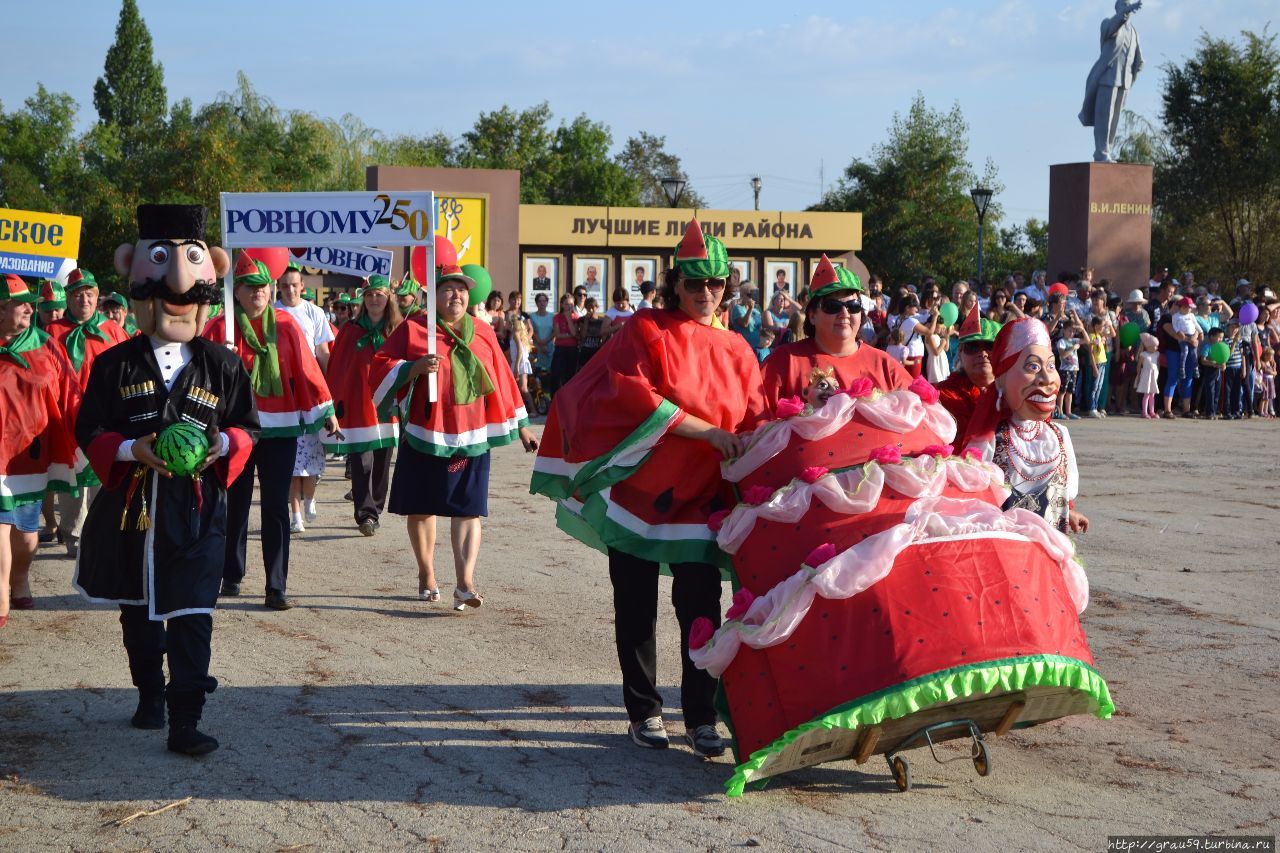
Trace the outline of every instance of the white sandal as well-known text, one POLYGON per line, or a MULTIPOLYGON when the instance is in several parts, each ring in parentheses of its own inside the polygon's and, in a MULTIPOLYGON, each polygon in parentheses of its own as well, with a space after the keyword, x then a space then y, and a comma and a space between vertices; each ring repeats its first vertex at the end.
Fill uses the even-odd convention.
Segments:
POLYGON ((467 607, 477 608, 483 605, 483 597, 475 592, 464 591, 456 588, 453 592, 454 606, 454 611, 463 611, 467 607))
POLYGON ((431 589, 427 589, 419 588, 419 600, 426 602, 439 602, 441 598, 441 594, 439 588, 431 589))

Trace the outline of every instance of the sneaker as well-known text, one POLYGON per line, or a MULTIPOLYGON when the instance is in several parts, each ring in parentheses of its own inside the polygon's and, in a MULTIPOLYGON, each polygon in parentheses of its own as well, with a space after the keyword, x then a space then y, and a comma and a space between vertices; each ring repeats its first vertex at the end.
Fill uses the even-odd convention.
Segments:
POLYGON ((303 521, 300 516, 294 516, 291 521, 289 530, 291 534, 297 534, 304 533, 306 529, 303 521))
POLYGON ((652 749, 666 749, 669 745, 669 739, 661 717, 654 716, 639 722, 632 722, 629 727, 629 734, 634 743, 642 747, 652 749))
POLYGON ((313 522, 317 520, 318 515, 315 498, 304 501, 305 522, 313 522))
POLYGON ((1101 415, 1097 409, 1091 410, 1086 413, 1086 417, 1090 418, 1095 419, 1101 418, 1101 415))
POLYGON ((710 723, 697 727, 690 731, 686 731, 685 737, 691 747, 694 754, 702 758, 712 758, 722 756, 725 751, 725 746, 715 726, 710 723))
POLYGON ((358 528, 361 534, 367 537, 375 535, 378 526, 376 522, 371 519, 366 519, 359 524, 358 528))

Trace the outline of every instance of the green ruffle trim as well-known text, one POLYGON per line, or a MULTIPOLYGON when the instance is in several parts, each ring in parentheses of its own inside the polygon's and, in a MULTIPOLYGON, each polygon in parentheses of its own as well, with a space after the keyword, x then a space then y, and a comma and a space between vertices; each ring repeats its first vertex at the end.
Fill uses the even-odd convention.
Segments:
POLYGON ((627 478, 648 460, 650 454, 646 453, 640 461, 632 465, 624 466, 616 464, 616 459, 641 443, 652 439, 653 443, 670 429, 670 425, 680 410, 674 403, 664 399, 660 405, 630 434, 614 448, 584 464, 572 478, 561 475, 535 471, 531 477, 530 493, 541 494, 556 500, 566 499, 576 494, 583 497, 599 492, 627 478))
POLYGON ((800 736, 816 729, 844 728, 852 731, 888 720, 899 719, 928 708, 960 699, 971 700, 996 691, 1013 692, 1036 686, 1069 687, 1091 696, 1096 703, 1095 716, 1106 720, 1116 710, 1105 681, 1094 668, 1076 659, 1054 655, 1037 655, 974 664, 950 669, 917 678, 844 704, 785 733, 769 745, 754 752, 748 760, 739 764, 725 786, 728 796, 739 797, 752 776, 770 756, 781 752, 800 736))
POLYGON ((607 502, 599 495, 591 495, 584 503, 582 515, 572 512, 562 504, 557 507, 556 518, 558 527, 573 538, 605 554, 612 548, 637 557, 659 563, 661 574, 671 575, 669 564, 692 562, 719 566, 722 580, 733 580, 731 559, 720 550, 714 540, 687 539, 681 540, 663 540, 650 538, 630 530, 607 517, 607 502))

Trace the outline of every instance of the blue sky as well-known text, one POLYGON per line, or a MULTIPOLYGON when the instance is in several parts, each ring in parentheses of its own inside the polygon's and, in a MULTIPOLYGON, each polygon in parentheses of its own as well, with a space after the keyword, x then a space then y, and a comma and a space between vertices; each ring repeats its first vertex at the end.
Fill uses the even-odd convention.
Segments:
MULTIPOLYGON (((139 6, 152 33, 171 101, 187 96, 199 105, 234 87, 238 69, 281 107, 336 117, 349 112, 386 134, 445 131, 454 136, 469 128, 479 111, 549 102, 558 119, 584 113, 611 126, 616 147, 641 130, 665 136, 669 149, 681 156, 693 183, 715 208, 751 208, 750 175, 763 175, 762 209, 801 209, 819 198, 821 169, 829 186, 855 156, 883 140, 894 112, 904 112, 918 90, 938 110, 958 102, 970 126, 970 158, 978 168, 991 157, 1007 189, 999 199, 1011 220, 1047 215, 1049 164, 1090 159, 1093 137, 1076 120, 1086 75, 1098 52, 1098 23, 1111 12, 1111 0, 969 0, 963 3, 782 2, 595 4, 497 2, 454 4, 368 0, 362 3, 228 0, 198 4, 140 0, 139 6)), ((44 0, 12 6, 5 13, 10 58, 0 76, 0 103, 15 110, 39 83, 77 98, 84 127, 93 119, 92 88, 112 39, 119 6, 114 0, 44 0)), ((1190 57, 1202 30, 1226 38, 1280 19, 1275 0, 1148 0, 1136 18, 1147 66, 1130 97, 1129 107, 1154 120, 1159 114, 1162 66, 1190 57)))

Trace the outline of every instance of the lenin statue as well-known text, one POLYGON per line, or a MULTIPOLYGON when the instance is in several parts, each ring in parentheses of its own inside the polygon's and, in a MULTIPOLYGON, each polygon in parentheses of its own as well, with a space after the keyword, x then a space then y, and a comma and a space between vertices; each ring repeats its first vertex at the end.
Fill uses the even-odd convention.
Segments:
POLYGON ((1127 94, 1143 65, 1143 61, 1137 31, 1130 22, 1132 15, 1141 8, 1141 0, 1117 0, 1115 6, 1116 14, 1101 22, 1101 53, 1088 75, 1083 106, 1079 116, 1082 125, 1094 127, 1095 150, 1093 160, 1099 162, 1115 162, 1111 149, 1115 137, 1127 94))

